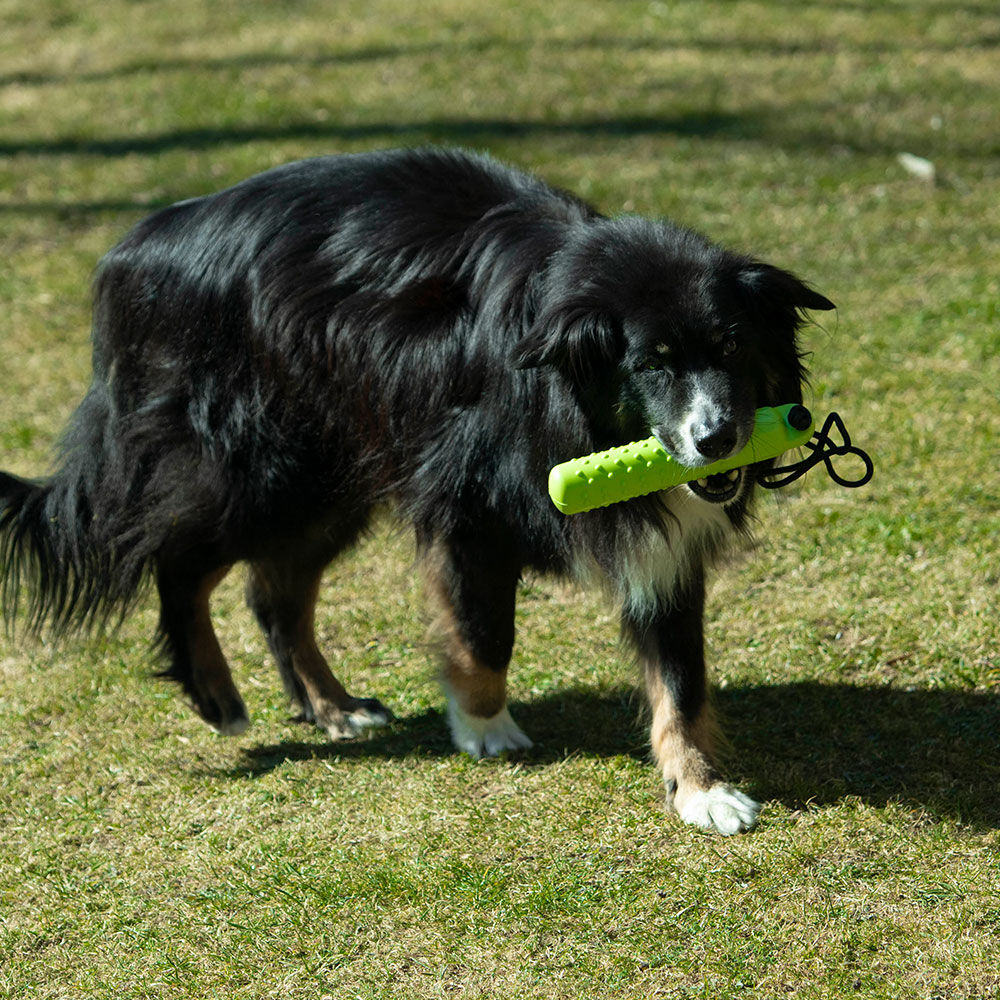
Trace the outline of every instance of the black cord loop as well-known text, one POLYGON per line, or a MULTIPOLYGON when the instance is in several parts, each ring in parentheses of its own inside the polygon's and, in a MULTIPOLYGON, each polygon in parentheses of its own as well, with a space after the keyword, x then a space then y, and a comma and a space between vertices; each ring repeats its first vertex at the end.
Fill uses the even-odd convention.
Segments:
POLYGON ((779 467, 762 470, 757 477, 757 481, 763 488, 776 489, 789 485, 822 461, 831 479, 840 486, 850 488, 862 487, 870 481, 874 473, 874 466, 871 458, 865 451, 852 444, 849 434, 839 414, 831 411, 822 426, 805 445, 811 452, 799 461, 779 467), (849 479, 839 474, 834 467, 832 458, 853 455, 861 459, 864 465, 864 473, 860 478, 849 479), (838 444, 831 439, 831 431, 834 427, 839 433, 842 443, 838 444))

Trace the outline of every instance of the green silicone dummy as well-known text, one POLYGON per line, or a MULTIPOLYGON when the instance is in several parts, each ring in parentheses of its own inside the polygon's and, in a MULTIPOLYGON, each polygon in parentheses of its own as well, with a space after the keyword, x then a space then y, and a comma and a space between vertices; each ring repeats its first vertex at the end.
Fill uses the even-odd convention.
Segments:
POLYGON ((807 409, 799 404, 757 409, 754 429, 747 445, 729 458, 701 467, 693 468, 683 465, 671 457, 653 437, 566 462, 551 468, 548 484, 549 494, 556 507, 565 514, 578 513, 669 488, 687 482, 773 458, 808 441, 813 431, 813 418, 807 409))

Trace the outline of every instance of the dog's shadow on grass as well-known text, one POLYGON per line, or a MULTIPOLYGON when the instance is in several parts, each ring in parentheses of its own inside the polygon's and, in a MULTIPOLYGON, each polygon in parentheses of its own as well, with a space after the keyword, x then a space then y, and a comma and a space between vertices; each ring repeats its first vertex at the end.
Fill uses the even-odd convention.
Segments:
POLYGON ((747 782, 761 799, 775 799, 795 808, 808 802, 826 806, 852 797, 879 807, 894 802, 926 810, 932 816, 990 828, 1000 827, 1000 698, 995 694, 953 690, 907 690, 891 687, 805 682, 725 689, 717 699, 731 743, 731 774, 747 782))
MULTIPOLYGON (((833 804, 851 797, 879 807, 894 802, 927 810, 932 816, 992 828, 1000 825, 1000 696, 951 690, 904 690, 898 688, 806 682, 769 686, 727 687, 714 696, 728 741, 724 772, 761 800, 777 800, 790 807, 833 804)), ((641 699, 629 688, 609 691, 569 690, 511 704, 512 714, 537 745, 515 758, 524 766, 544 766, 572 754, 649 759, 641 699)), ((248 748, 239 775, 259 775, 290 761, 322 758, 360 761, 369 758, 439 757, 454 754, 442 712, 430 710, 401 720, 358 741, 330 744, 305 740, 248 748)))

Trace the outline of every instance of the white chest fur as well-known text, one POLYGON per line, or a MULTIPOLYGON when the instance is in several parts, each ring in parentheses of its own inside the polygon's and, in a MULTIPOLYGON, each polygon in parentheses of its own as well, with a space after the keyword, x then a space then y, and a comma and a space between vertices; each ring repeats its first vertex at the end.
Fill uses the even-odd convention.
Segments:
POLYGON ((707 555, 715 552, 736 534, 723 506, 704 502, 683 486, 670 491, 664 516, 666 530, 662 531, 652 524, 632 533, 616 547, 613 565, 601 565, 591 553, 583 554, 573 565, 573 575, 583 586, 598 582, 611 591, 629 617, 640 620, 653 614, 657 608, 669 603, 692 571, 700 566, 707 555))

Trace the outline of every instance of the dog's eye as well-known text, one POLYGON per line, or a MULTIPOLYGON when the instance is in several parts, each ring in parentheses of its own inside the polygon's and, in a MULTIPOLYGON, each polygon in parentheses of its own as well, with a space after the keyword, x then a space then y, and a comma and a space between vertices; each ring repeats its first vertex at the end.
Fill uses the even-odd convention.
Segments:
POLYGON ((742 344, 736 335, 732 334, 725 337, 721 343, 721 349, 723 357, 728 358, 735 356, 742 349, 742 344))
POLYGON ((658 345, 650 355, 646 359, 643 364, 643 368, 648 371, 663 371, 669 367, 670 359, 670 349, 665 345, 658 345))

